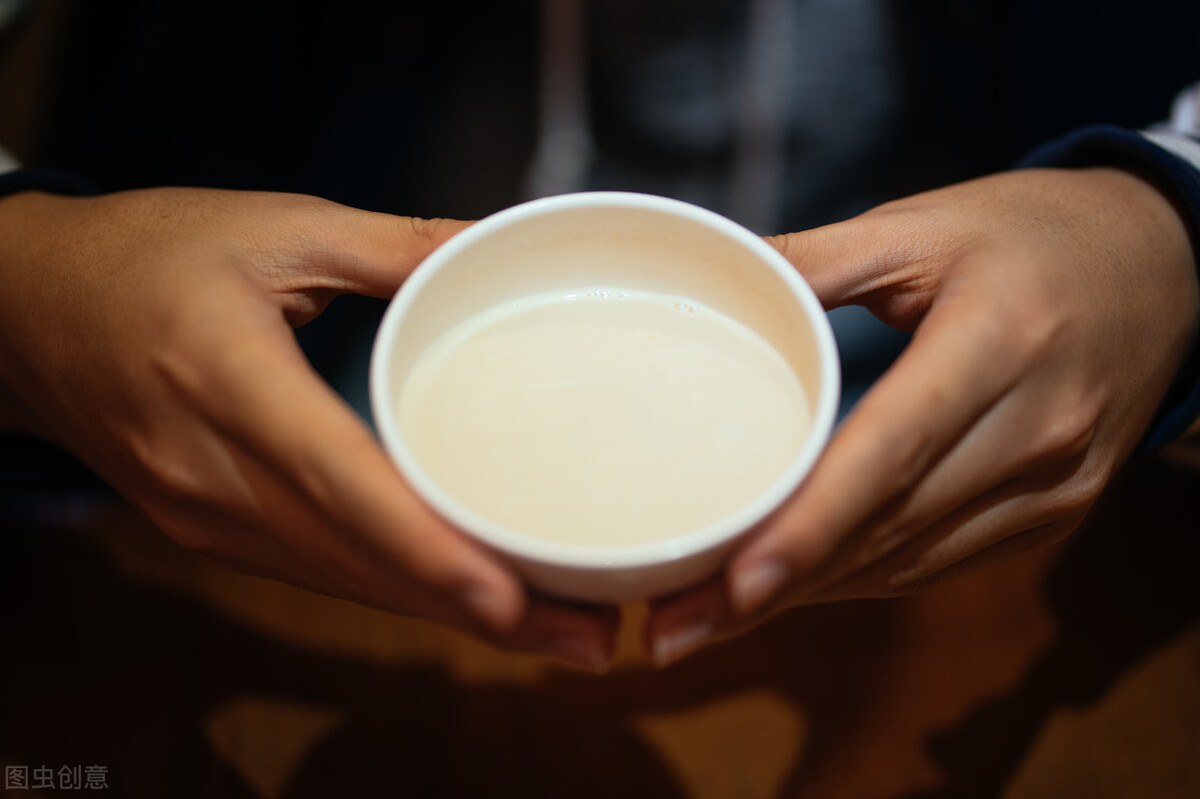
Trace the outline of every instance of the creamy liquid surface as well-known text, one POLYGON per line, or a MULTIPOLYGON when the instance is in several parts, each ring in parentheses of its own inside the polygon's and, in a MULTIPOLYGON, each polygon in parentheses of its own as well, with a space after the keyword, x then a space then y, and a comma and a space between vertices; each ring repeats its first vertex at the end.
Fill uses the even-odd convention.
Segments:
POLYGON ((498 306, 452 329, 420 358, 399 396, 398 408, 401 430, 412 453, 439 486, 469 509, 509 529, 554 541, 592 545, 621 545, 664 539, 711 524, 747 505, 777 480, 797 454, 810 427, 810 410, 797 377, 774 349, 745 326, 702 306, 666 296, 635 292, 594 291, 565 296, 537 296, 498 306))

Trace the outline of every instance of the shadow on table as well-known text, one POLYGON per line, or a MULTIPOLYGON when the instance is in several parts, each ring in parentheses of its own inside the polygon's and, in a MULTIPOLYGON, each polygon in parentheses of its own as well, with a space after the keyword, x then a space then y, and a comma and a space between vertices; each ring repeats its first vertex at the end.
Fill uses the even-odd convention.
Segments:
POLYGON ((11 534, 1 571, 0 600, 7 609, 0 679, 0 762, 32 768, 100 764, 106 768, 110 797, 254 797, 260 794, 215 752, 204 725, 214 711, 239 698, 284 699, 335 709, 342 722, 312 746, 278 795, 292 799, 315 797, 645 796, 682 797, 678 783, 646 744, 626 730, 618 713, 591 714, 591 678, 570 679, 549 701, 519 686, 454 684, 445 668, 429 666, 393 668, 298 647, 243 626, 201 602, 131 581, 80 540, 44 532, 11 534))
POLYGON ((1181 634, 1200 617, 1200 475, 1152 460, 1130 469, 1108 491, 1046 581, 1044 594, 1060 629, 1049 649, 1039 657, 1016 690, 978 707, 952 728, 938 733, 929 744, 935 759, 949 777, 942 789, 913 795, 912 799, 950 799, 954 797, 993 797, 1001 795, 1050 712, 1062 709, 1082 708, 1099 701, 1119 678, 1145 658, 1181 634))
MULTIPOLYGON (((835 757, 853 729, 867 723, 884 687, 876 674, 896 642, 895 602, 841 603, 788 614, 755 632, 749 644, 721 644, 667 671, 628 670, 603 679, 554 669, 536 686, 457 683, 441 665, 394 667, 303 648, 242 625, 200 601, 135 581, 117 572, 108 559, 75 535, 9 533, 0 589, 6 620, 0 686, 0 760, 13 765, 105 764, 112 796, 252 797, 260 794, 216 753, 204 725, 214 711, 243 696, 284 700, 335 709, 340 722, 316 740, 282 783, 281 797, 376 796, 465 797, 683 797, 686 787, 632 723, 643 714, 684 710, 760 687, 802 708, 808 733, 780 795, 809 795, 810 765, 835 757)), ((1045 589, 1059 632, 1016 688, 976 709, 926 743, 948 780, 942 788, 921 797, 999 796, 1048 716, 1060 708, 1093 703, 1129 668, 1197 619, 1195 478, 1151 464, 1129 475, 1096 514, 1105 521, 1080 535, 1050 575, 1045 589)))

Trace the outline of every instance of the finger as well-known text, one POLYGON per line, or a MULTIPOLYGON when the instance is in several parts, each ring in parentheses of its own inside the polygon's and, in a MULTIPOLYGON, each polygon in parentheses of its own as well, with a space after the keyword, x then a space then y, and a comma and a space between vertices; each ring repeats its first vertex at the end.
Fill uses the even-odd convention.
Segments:
POLYGON ((863 569, 849 574, 813 595, 813 600, 826 601, 852 598, 883 597, 911 593, 927 586, 971 572, 987 564, 1062 539, 1081 523, 1091 503, 1088 481, 1079 479, 1080 472, 1085 469, 1084 458, 1062 463, 1057 468, 999 487, 908 539, 903 544, 863 569))
MULTIPOLYGON (((175 541, 240 571, 280 580, 324 594, 372 606, 473 629, 480 626, 427 587, 407 576, 373 552, 363 553, 352 535, 354 531, 325 507, 289 472, 244 442, 217 435, 209 428, 191 440, 186 462, 171 469, 175 474, 160 474, 162 491, 148 503, 152 516, 175 541)), ((197 428, 210 423, 207 419, 193 423, 197 428)))
POLYGON ((315 524, 308 540, 310 546, 325 546, 326 569, 343 574, 346 581, 360 580, 377 592, 374 604, 396 611, 431 616, 453 612, 451 623, 462 624, 465 618, 494 631, 507 631, 518 621, 524 606, 524 592, 515 575, 490 554, 450 527, 413 493, 355 415, 312 370, 296 346, 289 330, 276 318, 234 308, 229 316, 242 324, 212 325, 187 340, 222 355, 201 368, 192 365, 197 359, 174 360, 163 370, 186 403, 262 463, 265 470, 293 486, 295 493, 308 499, 327 522, 327 529, 315 524), (224 338, 232 334, 241 343, 231 347, 224 338))
POLYGON ((871 278, 863 275, 858 266, 863 259, 859 237, 852 236, 856 223, 851 221, 800 232, 767 237, 767 242, 777 249, 802 275, 824 305, 829 309, 844 304, 859 293, 863 284, 869 284, 871 278))
MULTIPOLYGON (((172 495, 136 495, 142 508, 153 522, 173 541, 233 571, 280 581, 316 592, 357 601, 355 597, 339 591, 319 559, 309 556, 289 539, 264 534, 261 514, 250 512, 248 505, 239 503, 229 506, 226 496, 214 504, 207 495, 185 495, 181 492, 172 495)), ((282 526, 290 532, 295 528, 290 522, 282 526)), ((263 492, 255 489, 256 501, 263 492)), ((274 508, 276 503, 263 503, 274 508)))
POLYGON ((784 507, 763 524, 752 541, 731 561, 730 574, 733 605, 740 614, 754 612, 788 583, 810 583, 814 589, 837 578, 856 565, 843 554, 841 563, 832 562, 836 553, 866 521, 917 483, 982 418, 1017 379, 1015 365, 979 355, 996 351, 1003 337, 993 318, 971 313, 971 298, 959 296, 933 309, 900 359, 870 391, 840 429, 804 485, 784 507))
POLYGON ((322 288, 389 299, 415 267, 435 250, 472 223, 466 221, 398 216, 331 205, 322 209, 307 222, 310 249, 297 255, 297 269, 292 276, 290 288, 322 288))
POLYGON ((938 584, 973 574, 987 567, 1060 542, 1072 533, 1082 522, 1081 518, 1047 523, 1014 533, 1010 529, 987 545, 973 550, 959 558, 942 563, 935 569, 905 568, 899 554, 887 564, 879 563, 877 569, 852 575, 843 581, 825 589, 818 595, 811 598, 813 602, 839 601, 850 599, 897 597, 915 593, 938 584))
POLYGON ((1007 534, 989 546, 974 552, 970 555, 939 571, 930 573, 921 579, 914 578, 903 584, 897 582, 897 586, 906 594, 913 593, 931 585, 975 573, 991 565, 1017 558, 1026 553, 1052 546, 1064 540, 1082 524, 1084 517, 1080 516, 1046 524, 1011 535, 1007 534))
MULTIPOLYGON (((1056 396, 1053 403, 1038 394, 1036 387, 1024 386, 1009 394, 973 426, 959 442, 937 462, 911 490, 871 519, 857 536, 848 568, 853 571, 879 560, 916 535, 940 524, 944 519, 958 515, 986 495, 993 495, 998 489, 1011 490, 1011 484, 1023 476, 1058 472, 1064 463, 1078 464, 1093 440, 1095 414, 1088 399, 1056 396)), ((1080 498, 1099 491, 1104 482, 1104 474, 1086 474, 1072 471, 1069 479, 1078 484, 1080 498)))
POLYGON ((728 599, 728 592, 722 579, 716 579, 684 593, 652 602, 644 633, 646 646, 655 665, 664 667, 685 657, 713 640, 734 622, 734 615, 728 599))
MULTIPOLYGON (((883 290, 903 286, 905 290, 893 293, 924 310, 933 292, 937 271, 929 268, 942 253, 944 237, 925 229, 929 224, 918 215, 877 210, 846 221, 806 231, 770 237, 766 239, 797 268, 825 306, 831 308, 860 301, 883 290)), ((903 308, 909 319, 917 312, 914 308, 903 308)))
POLYGON ((619 621, 619 610, 614 607, 601 608, 566 605, 540 598, 532 598, 518 627, 510 633, 493 638, 496 643, 510 650, 547 655, 592 673, 604 673, 612 662, 619 621))
MULTIPOLYGON (((905 540, 904 544, 880 558, 802 597, 803 604, 854 599, 888 597, 912 593, 939 582, 968 574, 990 564, 1060 540, 1080 525, 1087 508, 1086 496, 1077 487, 1063 488, 1077 478, 1082 467, 1078 459, 1042 474, 995 489, 933 526, 905 540)), ((762 616, 749 617, 734 612, 723 584, 714 581, 701 588, 654 605, 646 629, 648 647, 657 665, 671 664, 716 641, 737 634, 762 621, 762 616)))

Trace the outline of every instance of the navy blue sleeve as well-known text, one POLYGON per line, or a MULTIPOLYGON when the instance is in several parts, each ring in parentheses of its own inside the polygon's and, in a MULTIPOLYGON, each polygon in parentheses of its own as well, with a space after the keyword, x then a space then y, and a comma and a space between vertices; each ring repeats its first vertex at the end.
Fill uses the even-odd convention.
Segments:
MULTIPOLYGON (((1156 181, 1157 186, 1172 198, 1188 229, 1196 260, 1200 263, 1200 170, 1187 161, 1160 147, 1135 131, 1112 126, 1094 126, 1081 129, 1037 149, 1019 163, 1017 167, 1080 167, 1106 165, 1122 165, 1134 168, 1156 181)), ((1180 437, 1200 415, 1200 335, 1193 342, 1173 385, 1141 443, 1141 450, 1154 450, 1180 437)))
POLYGON ((38 190, 56 194, 79 196, 93 195, 99 193, 98 188, 85 179, 74 174, 53 169, 31 167, 33 168, 20 168, 0 175, 0 197, 26 190, 38 190))

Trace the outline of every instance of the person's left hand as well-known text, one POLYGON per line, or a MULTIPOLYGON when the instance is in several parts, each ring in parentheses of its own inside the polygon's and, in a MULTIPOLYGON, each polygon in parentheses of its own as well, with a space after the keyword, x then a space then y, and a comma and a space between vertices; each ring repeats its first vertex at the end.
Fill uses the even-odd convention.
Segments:
POLYGON ((1060 539, 1074 529, 1145 433, 1196 334, 1199 306, 1196 265, 1183 222, 1162 194, 1136 176, 1118 169, 1028 170, 997 175, 897 201, 840 224, 772 240, 797 267, 829 308, 857 302, 894 327, 916 331, 910 345, 843 423, 804 485, 733 553, 722 579, 654 604, 645 634, 657 662, 674 661, 711 639, 742 631, 780 608, 809 603, 907 593, 1017 550, 1060 539))

